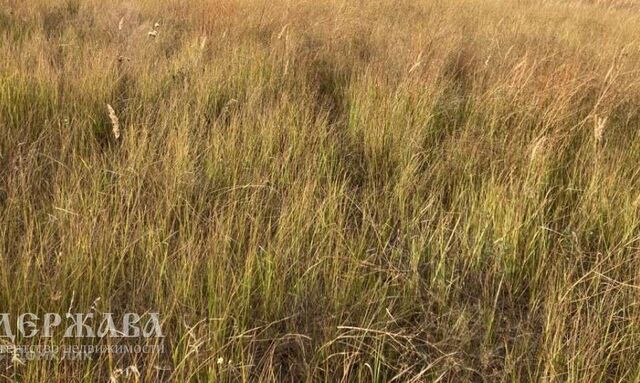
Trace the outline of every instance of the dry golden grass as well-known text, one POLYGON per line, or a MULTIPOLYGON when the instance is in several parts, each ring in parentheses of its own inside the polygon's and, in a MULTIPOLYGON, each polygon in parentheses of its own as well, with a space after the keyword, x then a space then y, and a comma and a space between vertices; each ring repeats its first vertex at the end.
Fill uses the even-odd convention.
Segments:
MULTIPOLYGON (((640 382, 640 17, 637 2, 536 0, 369 1, 147 0, 3 0, 0 9, 0 229, 0 313, 87 311, 161 313, 166 353, 137 355, 103 354, 89 361, 24 360, 10 357, 0 361, 0 379, 25 382, 165 381, 478 382, 640 382)), ((18 338, 19 344, 68 343, 69 339, 18 338)))

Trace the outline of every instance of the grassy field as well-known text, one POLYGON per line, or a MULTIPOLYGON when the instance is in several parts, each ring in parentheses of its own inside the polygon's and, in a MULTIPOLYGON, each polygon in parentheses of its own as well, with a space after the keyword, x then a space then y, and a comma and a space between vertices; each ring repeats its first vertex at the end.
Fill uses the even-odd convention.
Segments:
MULTIPOLYGON (((89 360, 28 360, 14 353, 0 359, 0 381, 27 382, 467 382, 640 382, 640 5, 634 1, 493 0, 410 1, 267 0, 0 0, 0 311, 14 318, 21 313, 160 313, 164 338, 137 339, 138 344, 163 345, 163 353, 98 353, 89 360)), ((59 333, 52 338, 0 338, 0 345, 102 345, 130 341, 110 338, 68 339, 59 333)))

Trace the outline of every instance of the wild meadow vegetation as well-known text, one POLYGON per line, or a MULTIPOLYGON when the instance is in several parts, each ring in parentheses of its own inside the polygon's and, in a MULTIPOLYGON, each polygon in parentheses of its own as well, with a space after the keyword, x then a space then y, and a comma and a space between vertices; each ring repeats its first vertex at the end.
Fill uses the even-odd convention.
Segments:
MULTIPOLYGON (((632 1, 493 0, 409 1, 276 0, 1 0, 0 17, 0 313, 135 312, 159 312, 164 338, 141 341, 165 346, 163 353, 101 353, 88 360, 27 360, 12 354, 0 360, 0 379, 19 382, 187 382, 640 382, 640 6, 632 1)), ((59 334, 51 338, 0 338, 0 344, 108 344, 125 341, 116 339, 66 339, 59 334)))

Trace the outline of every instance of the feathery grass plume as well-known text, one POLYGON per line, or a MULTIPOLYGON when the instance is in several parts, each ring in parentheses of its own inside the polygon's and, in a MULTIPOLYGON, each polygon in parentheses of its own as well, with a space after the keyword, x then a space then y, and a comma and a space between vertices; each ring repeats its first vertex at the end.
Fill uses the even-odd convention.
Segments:
POLYGON ((107 104, 107 106, 109 117, 111 121, 112 126, 112 130, 114 137, 116 140, 120 138, 120 131, 119 120, 113 108, 110 104, 107 104))
POLYGON ((121 31, 123 29, 124 21, 125 20, 124 15, 120 20, 118 24, 118 30, 121 31))
POLYGON ((599 117, 598 115, 594 115, 594 135, 595 145, 598 146, 602 143, 604 132, 606 125, 607 121, 607 117, 599 117))

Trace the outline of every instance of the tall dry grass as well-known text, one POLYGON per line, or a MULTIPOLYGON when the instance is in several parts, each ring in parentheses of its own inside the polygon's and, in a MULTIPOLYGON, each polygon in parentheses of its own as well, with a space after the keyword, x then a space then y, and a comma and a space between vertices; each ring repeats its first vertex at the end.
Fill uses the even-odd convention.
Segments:
MULTIPOLYGON (((0 311, 12 314, 100 310, 113 313, 160 311, 167 353, 159 355, 102 355, 92 360, 71 362, 3 360, 0 376, 9 381, 245 381, 402 382, 459 381, 640 382, 640 179, 638 173, 640 158, 640 17, 636 3, 550 0, 336 1, 190 0, 186 1, 4 0, 0 9, 0 239, 0 311)), ((24 344, 43 339, 19 339, 24 344)))

